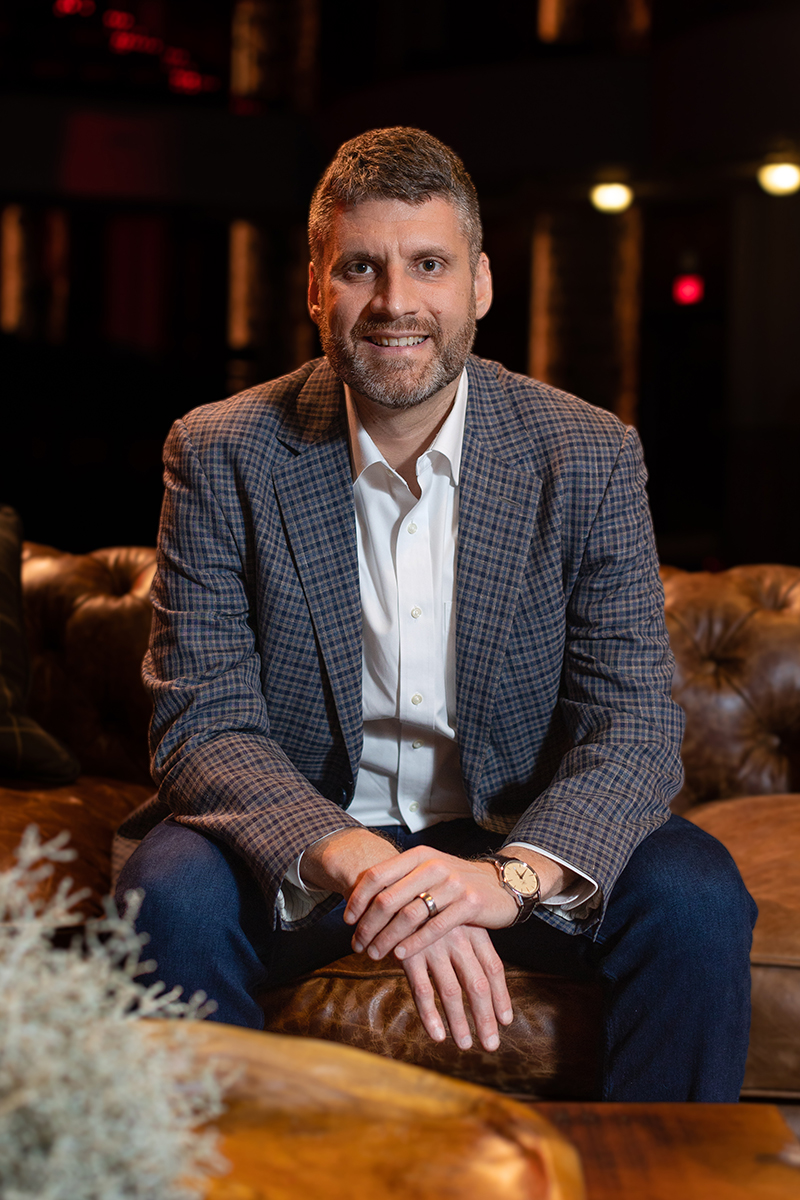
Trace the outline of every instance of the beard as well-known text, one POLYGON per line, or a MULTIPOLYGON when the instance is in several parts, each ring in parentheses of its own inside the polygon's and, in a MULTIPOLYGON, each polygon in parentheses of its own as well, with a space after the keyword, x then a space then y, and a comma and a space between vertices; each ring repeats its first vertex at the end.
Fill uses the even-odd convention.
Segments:
POLYGON ((468 316, 463 325, 447 339, 435 320, 361 321, 346 334, 333 333, 323 307, 318 326, 323 350, 337 376, 355 392, 387 408, 396 409, 409 409, 427 400, 448 385, 461 374, 475 338, 476 330, 476 303, 472 294, 468 316), (433 358, 424 365, 410 361, 387 362, 378 364, 367 361, 362 350, 362 339, 371 336, 389 337, 408 332, 410 324, 415 334, 427 335, 434 348, 433 358))

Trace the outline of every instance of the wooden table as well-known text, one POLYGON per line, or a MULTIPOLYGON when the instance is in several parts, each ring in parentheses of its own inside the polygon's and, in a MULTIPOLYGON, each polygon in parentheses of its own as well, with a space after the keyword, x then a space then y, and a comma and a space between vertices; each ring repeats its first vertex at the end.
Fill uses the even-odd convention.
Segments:
MULTIPOLYGON (((235 1070, 239 1075, 228 1095, 228 1110, 216 1124, 222 1135, 221 1150, 233 1169, 210 1185, 208 1200, 415 1200, 585 1200, 578 1156, 543 1117, 528 1107, 486 1089, 334 1043, 261 1033, 200 1021, 190 1029, 199 1059, 216 1059, 225 1073, 235 1070)), ((165 1022, 153 1023, 156 1036, 162 1035, 165 1022)))
MULTIPOLYGON (((213 1058, 239 1073, 225 1114, 217 1124, 232 1171, 212 1183, 207 1200, 405 1200, 705 1200, 800 1200, 800 1146, 773 1105, 518 1103, 492 1091, 334 1043, 253 1032, 213 1023, 189 1023, 199 1059, 213 1058)), ((159 1037, 167 1022, 152 1022, 159 1037)))
POLYGON ((579 1150, 585 1179, 587 1200, 800 1200, 800 1146, 775 1106, 764 1104, 627 1104, 545 1103, 533 1105, 579 1150))

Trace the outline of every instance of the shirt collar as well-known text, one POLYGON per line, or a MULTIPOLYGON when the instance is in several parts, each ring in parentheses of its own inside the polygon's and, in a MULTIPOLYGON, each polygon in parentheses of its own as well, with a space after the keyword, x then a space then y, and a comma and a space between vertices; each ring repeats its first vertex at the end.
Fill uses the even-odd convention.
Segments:
MULTIPOLYGON (((449 413, 432 444, 424 453, 437 452, 447 460, 454 485, 458 485, 468 393, 468 378, 466 367, 462 372, 453 404, 449 413)), ((385 463, 385 459, 362 424, 349 386, 344 383, 350 449, 354 483, 366 468, 376 462, 385 463)))

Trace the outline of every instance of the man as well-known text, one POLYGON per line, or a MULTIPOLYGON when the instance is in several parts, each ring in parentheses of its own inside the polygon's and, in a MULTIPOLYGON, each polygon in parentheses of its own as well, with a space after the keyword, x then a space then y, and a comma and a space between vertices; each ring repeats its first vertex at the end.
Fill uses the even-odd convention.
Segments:
POLYGON ((483 1048, 492 1051, 513 1015, 500 957, 565 973, 598 971, 607 996, 602 1095, 619 1100, 737 1099, 748 1042, 751 903, 723 847, 667 810, 680 784, 681 714, 670 699, 671 665, 638 438, 609 414, 470 355, 477 320, 490 308, 492 286, 474 187, 457 155, 421 130, 375 130, 344 144, 321 180, 311 205, 309 310, 319 329, 326 359, 176 422, 165 450, 166 484, 151 645, 144 672, 155 702, 152 738, 160 817, 124 870, 119 889, 144 888, 143 926, 166 983, 205 989, 219 1004, 217 1019, 260 1027, 259 990, 356 949, 402 961, 425 1029, 437 1041, 448 1035, 434 1001, 438 992, 450 1033, 461 1047, 470 1045, 467 1005, 483 1048))

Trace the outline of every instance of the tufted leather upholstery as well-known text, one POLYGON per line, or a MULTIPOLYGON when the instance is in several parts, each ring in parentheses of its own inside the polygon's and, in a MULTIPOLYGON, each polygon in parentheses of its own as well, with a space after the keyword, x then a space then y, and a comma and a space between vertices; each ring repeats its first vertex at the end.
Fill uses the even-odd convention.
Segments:
POLYGON ((102 549, 86 555, 69 555, 46 546, 27 544, 23 555, 22 578, 32 680, 29 711, 43 727, 69 745, 76 753, 86 773, 108 776, 151 786, 147 747, 147 727, 150 715, 150 700, 139 678, 141 662, 148 643, 151 618, 149 591, 155 569, 155 550, 141 547, 102 549))
POLYGON ((512 1094, 552 1098, 567 1095, 574 1099, 591 1099, 596 1095, 598 1063, 597 1053, 602 997, 599 987, 508 966, 506 975, 515 1015, 512 1025, 502 1031, 500 1051, 491 1055, 478 1047, 462 1052, 450 1038, 442 1044, 433 1043, 422 1028, 403 969, 389 960, 376 964, 365 955, 353 954, 315 972, 300 981, 267 993, 262 1002, 269 1032, 299 1034, 344 1042, 352 1046, 487 1085, 512 1094))
MULTIPOLYGON (((752 1095, 800 1095, 800 873, 800 794, 800 720, 800 568, 751 565, 716 574, 692 574, 663 567, 668 628, 677 661, 674 694, 687 712, 686 784, 674 806, 721 839, 732 852, 761 909, 753 953, 754 1017, 745 1091, 752 1095)), ((156 552, 143 548, 108 549, 77 556, 29 543, 23 565, 23 588, 33 673, 30 713, 77 752, 87 774, 70 787, 49 789, 0 788, 0 868, 7 863, 25 825, 35 820, 47 836, 68 827, 79 858, 52 878, 68 873, 91 892, 85 910, 94 912, 108 887, 111 833, 124 816, 150 793, 145 747, 149 704, 138 674, 151 623, 148 593, 156 552)), ((595 987, 511 969, 510 982, 517 1014, 496 1055, 458 1051, 451 1042, 435 1047, 422 1034, 401 968, 350 955, 294 984, 271 992, 263 1001, 269 1029, 334 1039, 518 1093, 551 1098, 588 1096, 596 1076, 600 997, 595 987)))
POLYGON ((718 574, 690 573, 667 567, 662 569, 666 596, 666 618, 676 665, 673 694, 688 716, 682 754, 687 782, 672 808, 682 813, 695 804, 719 798, 800 791, 800 568, 769 565, 738 567, 718 574))
POLYGON ((147 727, 150 711, 149 699, 140 680, 140 663, 148 642, 151 614, 149 590, 155 567, 155 550, 144 548, 105 549, 86 555, 70 555, 50 547, 28 543, 23 552, 22 581, 32 680, 29 710, 46 729, 65 741, 77 755, 85 773, 71 786, 51 788, 24 787, 18 780, 0 789, 0 870, 9 865, 24 828, 35 823, 44 839, 68 829, 79 857, 54 873, 41 889, 44 895, 66 874, 89 893, 81 908, 86 915, 100 915, 102 897, 108 893, 111 844, 115 829, 125 816, 152 792, 147 755, 147 727))

